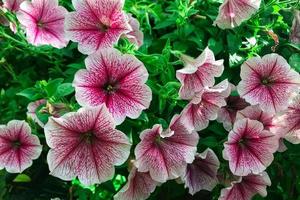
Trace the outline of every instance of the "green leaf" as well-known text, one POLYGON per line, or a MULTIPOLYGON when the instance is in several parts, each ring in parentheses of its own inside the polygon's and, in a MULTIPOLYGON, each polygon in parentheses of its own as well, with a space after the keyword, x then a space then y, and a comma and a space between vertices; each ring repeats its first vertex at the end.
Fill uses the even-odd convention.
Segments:
POLYGON ((55 94, 58 87, 64 80, 65 79, 59 78, 57 79, 56 79, 49 81, 46 87, 46 92, 47 90, 48 97, 52 97, 55 94))
POLYGON ((296 53, 292 55, 289 59, 289 63, 293 69, 294 68, 297 72, 300 72, 300 54, 296 53))
POLYGON ((59 97, 63 97, 68 95, 74 92, 74 86, 73 88, 72 83, 64 83, 58 86, 56 91, 55 96, 59 97))
POLYGON ((24 182, 22 183, 27 182, 31 182, 31 179, 28 175, 24 174, 20 174, 12 181, 15 182, 24 182))
POLYGON ((242 42, 240 37, 238 37, 238 36, 231 33, 228 33, 227 35, 227 39, 228 49, 231 54, 233 54, 237 52, 241 46, 241 42, 242 42))
POLYGON ((218 142, 216 138, 212 136, 209 136, 205 138, 201 138, 201 140, 199 140, 199 144, 197 145, 204 145, 211 148, 216 147, 218 144, 218 142))
POLYGON ((25 97, 30 100, 32 100, 30 101, 36 100, 40 98, 39 90, 35 88, 27 88, 27 89, 20 91, 22 92, 17 93, 17 95, 25 97))
POLYGON ((215 38, 210 38, 208 42, 208 45, 211 50, 216 54, 220 53, 223 49, 223 45, 222 41, 218 40, 213 39, 215 38))

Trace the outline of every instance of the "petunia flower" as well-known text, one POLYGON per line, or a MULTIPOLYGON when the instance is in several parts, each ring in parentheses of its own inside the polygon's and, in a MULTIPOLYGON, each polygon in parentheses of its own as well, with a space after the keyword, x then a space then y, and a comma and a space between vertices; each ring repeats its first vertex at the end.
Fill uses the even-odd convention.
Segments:
POLYGON ((276 123, 278 123, 279 121, 283 124, 282 125, 281 127, 277 129, 277 132, 282 135, 285 139, 294 144, 299 144, 300 142, 300 96, 297 96, 289 106, 287 110, 283 115, 279 116, 275 122, 276 123))
POLYGON ((68 113, 59 118, 51 117, 44 128, 47 143, 50 148, 47 158, 51 175, 68 181, 77 177, 83 184, 88 185, 104 182, 111 179, 114 175, 114 165, 120 165, 126 161, 130 152, 130 144, 129 140, 125 134, 115 129, 115 123, 111 115, 108 111, 104 104, 103 105, 91 108, 84 107, 75 112, 68 113))
POLYGON ((256 175, 252 174, 244 177, 240 177, 239 180, 232 182, 232 186, 225 188, 221 190, 221 194, 218 200, 251 200, 254 195, 258 194, 263 197, 267 197, 267 192, 266 187, 271 185, 271 181, 267 173, 266 172, 262 172, 261 174, 256 175))
POLYGON ((265 130, 268 130, 274 134, 279 138, 279 144, 278 151, 281 152, 285 151, 287 149, 283 141, 283 139, 281 139, 282 134, 280 133, 279 135, 278 128, 279 130, 282 126, 282 122, 276 122, 275 120, 276 116, 273 114, 265 112, 262 111, 258 105, 254 105, 256 106, 249 106, 242 110, 238 112, 237 113, 236 118, 237 120, 241 119, 246 118, 259 121, 260 122, 263 124, 265 130))
POLYGON ((133 165, 133 166, 128 177, 128 180, 125 186, 114 196, 114 200, 143 200, 147 199, 154 190, 159 183, 153 180, 150 175, 149 172, 139 172, 134 164, 133 165))
POLYGON ((64 21, 67 10, 63 7, 58 5, 58 0, 34 0, 30 1, 25 1, 21 4, 20 9, 17 13, 17 17, 19 21, 25 28, 28 42, 36 46, 45 45, 50 45, 57 48, 61 48, 65 47, 68 43, 68 41, 65 37, 64 26, 64 21))
POLYGON ((127 33, 122 35, 122 37, 127 38, 130 42, 134 44, 139 48, 143 43, 144 35, 142 31, 140 29, 140 25, 139 21, 130 14, 127 14, 128 22, 132 30, 131 31, 127 33))
POLYGON ((223 60, 215 60, 214 54, 207 46, 201 55, 194 59, 186 55, 181 56, 184 63, 184 68, 177 70, 176 75, 177 79, 181 82, 181 87, 179 92, 180 98, 189 100, 193 98, 195 94, 202 91, 206 87, 212 87, 215 82, 214 78, 220 76, 223 72, 224 68, 223 64, 223 60))
POLYGON ((81 53, 86 54, 91 54, 98 50, 98 49, 112 47, 119 39, 122 34, 126 34, 131 31, 131 27, 128 22, 126 14, 122 11, 124 3, 124 0, 74 0, 72 1, 74 8, 77 10, 68 14, 66 18, 65 29, 68 37, 73 41, 78 43, 78 48, 81 53))
POLYGON ((197 133, 195 132, 190 133, 187 127, 183 124, 178 115, 173 117, 169 127, 167 130, 163 130, 162 125, 154 125, 152 129, 148 129, 142 132, 140 136, 141 141, 136 147, 135 151, 136 161, 137 167, 139 172, 149 172, 151 177, 156 181, 163 183, 170 179, 174 179, 180 177, 184 173, 188 163, 192 163, 193 162, 197 147, 199 137, 197 133))
POLYGON ((75 75, 73 85, 75 88, 75 97, 79 104, 83 106, 96 106, 105 103, 109 110, 112 114, 117 124, 121 124, 127 116, 133 119, 137 118, 143 110, 149 107, 152 97, 151 89, 145 84, 148 78, 148 73, 143 63, 133 56, 126 54, 122 55, 118 50, 110 48, 112 49, 106 49, 100 50, 94 54, 90 55, 85 61, 86 69, 79 70, 75 75))
POLYGON ((273 114, 266 112, 262 111, 258 105, 254 105, 256 106, 249 106, 242 110, 238 111, 236 116, 236 120, 238 120, 246 118, 253 120, 256 120, 262 123, 264 127, 265 130, 268 130, 274 133, 273 129, 277 129, 277 127, 276 126, 280 124, 274 123, 275 114, 273 114))
MULTIPOLYGON (((236 118, 236 114, 238 111, 243 109, 249 105, 244 99, 238 96, 233 96, 231 95, 225 99, 226 101, 226 105, 220 108, 218 112, 218 116, 217 121, 221 123, 223 123, 223 127, 228 131, 230 131, 232 128, 233 123, 234 123, 236 118)), ((230 84, 231 92, 231 93, 236 91, 236 87, 232 84, 230 84)))
POLYGON ((181 118, 188 127, 193 128, 198 131, 205 129, 208 125, 210 120, 214 120, 217 118, 217 114, 220 108, 226 105, 225 99, 229 96, 230 92, 230 88, 226 79, 217 85, 211 88, 207 88, 202 92, 197 94, 190 103, 186 106, 182 112, 181 118))
POLYGON ((31 134, 31 128, 25 121, 13 120, 6 125, 1 125, 0 128, 0 170, 4 168, 10 173, 20 173, 32 165, 32 160, 37 159, 40 155, 42 151, 42 147, 39 140, 37 136, 31 134))
POLYGON ((251 174, 257 174, 263 171, 272 163, 273 159, 273 154, 278 148, 278 137, 266 130, 264 130, 263 124, 259 121, 247 119, 242 119, 235 122, 233 129, 228 136, 228 141, 224 143, 224 147, 223 154, 224 159, 229 161, 230 170, 234 175, 241 176, 245 176, 251 174))
POLYGON ((11 11, 14 12, 18 11, 20 8, 20 4, 26 0, 3 0, 3 7, 6 8, 6 9, 11 11))
POLYGON ((293 43, 300 44, 300 10, 295 10, 294 13, 294 17, 293 24, 291 29, 290 38, 293 43))
POLYGON ((188 164, 184 175, 182 175, 182 179, 185 183, 185 187, 189 188, 189 193, 193 195, 201 190, 206 190, 211 191, 217 184, 218 183, 217 172, 220 164, 218 159, 214 152, 210 149, 206 149, 205 151, 199 154, 199 153, 196 154, 195 159, 192 164, 188 164))
POLYGON ((220 28, 223 29, 230 29, 239 26, 242 22, 247 20, 258 10, 260 6, 261 0, 224 0, 223 4, 219 7, 219 13, 214 23, 216 25, 220 28))
POLYGON ((42 99, 38 100, 34 102, 29 103, 27 107, 27 116, 31 118, 34 122, 36 122, 39 126, 44 127, 44 123, 38 119, 37 114, 36 114, 38 110, 42 105, 46 105, 47 101, 45 99, 42 99))
POLYGON ((241 97, 243 98, 252 105, 259 104, 260 107, 264 112, 277 113, 284 110, 288 107, 288 102, 293 93, 299 91, 300 83, 300 75, 290 67, 286 60, 278 54, 272 53, 265 56, 261 58, 259 57, 254 57, 244 62, 241 68, 241 82, 238 84, 237 89, 241 97))

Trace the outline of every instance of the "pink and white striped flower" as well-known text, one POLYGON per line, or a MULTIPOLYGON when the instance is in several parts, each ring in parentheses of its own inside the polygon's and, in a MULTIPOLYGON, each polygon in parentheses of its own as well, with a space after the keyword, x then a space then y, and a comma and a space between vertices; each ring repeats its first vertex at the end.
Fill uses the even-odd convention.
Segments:
POLYGON ((36 46, 45 45, 50 45, 57 48, 61 48, 65 47, 68 43, 68 41, 65 37, 64 26, 64 21, 67 10, 63 7, 58 5, 58 0, 34 0, 30 1, 25 1, 21 4, 20 9, 17 13, 17 17, 19 21, 25 28, 28 42, 36 46))
POLYGON ((140 136, 141 141, 136 147, 135 151, 136 161, 137 167, 139 172, 149 172, 153 180, 160 182, 165 182, 170 179, 174 179, 180 177, 184 173, 188 163, 192 163, 197 149, 197 145, 199 137, 197 133, 195 132, 190 133, 189 129, 183 124, 178 115, 173 117, 169 127, 167 130, 163 130, 161 125, 154 125, 152 129, 148 129, 142 132, 140 136))
POLYGON ((159 183, 153 180, 150 175, 149 172, 139 172, 136 167, 137 166, 133 166, 128 177, 128 180, 125 186, 114 196, 114 200, 143 200, 147 199, 154 190, 159 183))
POLYGON ((289 106, 286 112, 282 115, 277 118, 277 120, 275 120, 275 123, 279 121, 282 123, 282 127, 278 128, 277 131, 280 135, 281 133, 283 137, 290 142, 294 144, 299 144, 300 142, 300 96, 297 96, 289 106))
POLYGON ((132 30, 131 31, 127 33, 122 35, 122 37, 127 38, 130 42, 134 44, 139 48, 143 43, 144 36, 143 32, 140 29, 140 25, 139 21, 130 14, 127 14, 128 22, 131 27, 132 30))
POLYGON ((207 46, 201 55, 194 59, 186 55, 182 55, 182 60, 184 63, 184 68, 177 70, 176 75, 177 79, 181 82, 181 87, 179 92, 180 98, 189 100, 193 98, 195 94, 202 91, 206 87, 212 87, 215 82, 214 78, 220 76, 223 72, 224 68, 223 64, 223 60, 215 60, 214 54, 207 46))
POLYGON ((111 179, 114 175, 114 166, 123 164, 128 158, 130 151, 130 144, 129 140, 125 134, 115 129, 115 123, 111 115, 108 111, 104 104, 103 105, 91 108, 84 107, 75 112, 68 113, 59 118, 51 117, 44 128, 47 143, 50 148, 47 158, 51 175, 58 177, 64 180, 71 180, 77 177, 83 184, 88 185, 104 182, 111 179))
POLYGON ((274 133, 273 129, 274 130, 277 129, 277 124, 279 127, 279 124, 278 123, 274 123, 275 114, 273 114, 262 111, 258 105, 254 105, 256 106, 249 106, 244 109, 237 112, 236 120, 238 120, 246 118, 253 120, 256 120, 262 123, 264 127, 265 130, 268 130, 274 133))
POLYGON ((76 99, 81 106, 96 106, 105 103, 109 110, 112 114, 117 124, 121 124, 127 116, 134 119, 139 117, 142 111, 143 110, 149 107, 152 97, 151 89, 145 84, 148 78, 148 73, 143 63, 133 56, 126 54, 122 55, 118 50, 110 48, 112 49, 106 49, 100 50, 94 54, 90 55, 85 61, 86 69, 79 70, 75 75, 73 83, 76 92, 75 95, 76 99))
POLYGON ((31 128, 25 121, 13 120, 6 125, 1 125, 0 128, 0 170, 4 168, 11 173, 20 173, 32 165, 32 160, 37 159, 40 155, 42 151, 42 147, 39 140, 37 136, 31 134, 31 128))
POLYGON ((234 175, 241 176, 246 176, 250 174, 257 174, 262 172, 272 163, 273 159, 273 154, 278 148, 278 137, 266 130, 264 130, 263 124, 259 121, 247 119, 242 119, 235 122, 233 129, 228 136, 228 141, 224 143, 224 147, 223 155, 224 159, 229 161, 230 170, 234 175))
POLYGON ((220 28, 223 29, 230 29, 239 26, 242 22, 247 20, 258 10, 260 6, 261 0, 224 0, 223 4, 220 6, 219 11, 217 18, 214 23, 215 24, 220 28))
POLYGON ((37 114, 35 113, 37 113, 39 108, 44 105, 45 107, 47 102, 45 99, 41 99, 39 100, 38 100, 34 102, 29 103, 27 107, 27 117, 29 117, 41 127, 44 127, 44 123, 38 119, 37 114))
POLYGON ((240 119, 246 118, 259 121, 260 122, 263 124, 265 130, 267 130, 271 132, 277 136, 279 140, 279 144, 278 151, 281 152, 285 151, 287 149, 283 141, 283 139, 281 139, 282 135, 282 133, 279 134, 278 129, 281 129, 282 125, 282 122, 278 122, 274 119, 276 119, 276 115, 269 113, 263 112, 258 105, 254 105, 256 106, 249 106, 242 110, 238 112, 236 117, 238 121, 240 119))
POLYGON ((199 154, 199 153, 196 154, 195 159, 192 164, 188 164, 185 173, 182 177, 182 179, 185 183, 185 187, 189 188, 189 193, 193 195, 201 190, 206 190, 211 191, 217 184, 218 183, 217 172, 220 164, 218 159, 214 152, 210 149, 206 149, 205 151, 199 154))
POLYGON ((68 14, 66 18, 65 29, 68 37, 73 41, 78 43, 78 48, 81 53, 86 54, 91 54, 98 50, 98 49, 112 47, 119 39, 122 34, 126 34, 131 31, 131 27, 128 22, 126 15, 123 10, 124 0, 74 0, 72 1, 74 8, 77 10, 68 14))
POLYGON ((232 186, 225 188, 221 190, 221 194, 218 200, 251 200, 254 195, 258 194, 263 197, 267 197, 267 192, 266 187, 271 185, 271 181, 267 173, 266 172, 262 172, 261 174, 256 175, 252 174, 244 177, 239 177, 239 180, 232 182, 232 186))
POLYGON ((3 0, 3 7, 6 8, 6 9, 11 11, 14 12, 18 11, 20 8, 20 4, 26 0, 3 0))
MULTIPOLYGON (((231 95, 225 99, 226 101, 226 105, 220 108, 218 112, 218 116, 217 121, 223 123, 223 127, 228 131, 232 130, 232 126, 236 119, 236 113, 240 110, 244 109, 245 108, 249 105, 244 99, 238 96, 231 96, 231 95)), ((235 91, 236 91, 236 87, 232 84, 230 84, 231 89, 231 93, 235 91)))
POLYGON ((198 93, 192 100, 184 109, 182 112, 181 117, 184 122, 190 129, 194 129, 198 131, 205 129, 208 125, 210 120, 216 120, 218 112, 221 107, 226 105, 225 97, 226 99, 230 93, 230 89, 227 79, 217 85, 211 88, 207 88, 203 91, 198 93))
POLYGON ((259 104, 260 107, 264 112, 277 113, 284 110, 288 107, 288 102, 291 97, 293 93, 299 91, 300 83, 300 75, 290 67, 286 60, 278 54, 273 53, 264 56, 263 58, 258 57, 254 57, 245 61, 241 68, 241 82, 238 84, 237 89, 241 97, 246 98, 244 99, 252 105, 259 104))

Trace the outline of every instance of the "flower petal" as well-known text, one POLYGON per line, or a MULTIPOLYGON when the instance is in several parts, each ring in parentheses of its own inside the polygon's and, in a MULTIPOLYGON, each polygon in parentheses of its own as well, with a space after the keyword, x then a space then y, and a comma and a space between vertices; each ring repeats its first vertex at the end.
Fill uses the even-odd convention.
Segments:
POLYGON ((189 129, 179 120, 179 116, 175 116, 170 126, 166 131, 173 131, 174 133, 169 137, 165 137, 163 138, 160 136, 163 131, 161 125, 155 125, 152 129, 148 129, 142 132, 140 136, 141 142, 137 145, 135 150, 136 162, 139 172, 149 172, 151 177, 156 181, 160 182, 164 182, 169 179, 173 179, 177 178, 183 174, 187 165, 187 163, 191 163, 194 159, 196 151, 196 146, 198 142, 199 137, 196 132, 190 133, 189 129))
POLYGON ((279 112, 285 110, 288 106, 287 102, 294 92, 299 91, 300 81, 300 76, 298 73, 291 69, 289 65, 285 59, 277 54, 272 53, 267 55, 262 58, 258 57, 251 58, 244 63, 241 68, 241 76, 242 80, 237 87, 239 94, 248 102, 252 105, 258 104, 263 111, 273 113, 279 112))
POLYGON ((31 2, 25 1, 21 4, 19 12, 17 13, 17 17, 19 21, 25 28, 28 42, 36 46, 45 45, 51 45, 57 48, 61 48, 65 47, 68 43, 68 41, 65 37, 64 27, 64 23, 65 15, 67 14, 67 10, 63 7, 58 5, 58 0, 34 0, 31 2))
POLYGON ((133 119, 138 118, 141 113, 144 109, 148 108, 152 99, 152 93, 150 88, 145 83, 148 78, 148 73, 142 62, 141 62, 133 56, 127 54, 123 55, 118 51, 114 49, 103 49, 89 56, 85 61, 87 68, 86 70, 79 70, 75 75, 73 83, 76 92, 75 95, 76 99, 81 106, 96 106, 105 103, 111 113, 118 124, 120 124, 124 121, 126 116, 127 116, 133 119), (113 91, 107 91, 108 86, 114 88, 113 91))
POLYGON ((226 103, 225 98, 229 96, 230 92, 230 88, 228 86, 228 82, 229 81, 225 80, 224 81, 220 83, 212 88, 206 89, 201 96, 202 97, 194 97, 194 99, 186 106, 182 112, 181 117, 183 121, 187 124, 187 126, 195 128, 196 132, 204 129, 208 126, 209 122, 209 120, 215 120, 217 117, 218 112, 221 107, 226 105, 226 103))
POLYGON ((223 29, 228 29, 236 27, 240 25, 243 21, 247 20, 258 10, 260 6, 261 0, 225 0, 219 9, 219 13, 214 23, 216 25, 220 28, 223 29))
POLYGON ((197 92, 201 92, 205 87, 212 87, 214 84, 214 78, 221 76, 224 69, 223 60, 216 61, 213 52, 207 47, 198 58, 194 59, 184 55, 181 57, 185 65, 183 69, 177 70, 176 75, 177 79, 181 82, 182 85, 180 89, 179 94, 182 99, 192 99, 197 92))
POLYGON ((272 163, 273 159, 273 153, 277 150, 278 146, 278 138, 270 132, 264 129, 263 124, 255 120, 246 119, 242 119, 235 122, 233 129, 228 136, 228 141, 224 143, 224 147, 223 155, 224 159, 228 160, 230 168, 233 174, 240 176, 245 176, 249 174, 257 174, 263 171, 272 163))
POLYGON ((5 126, 0 126, 0 169, 5 168, 8 172, 13 173, 20 173, 32 165, 32 160, 36 159, 40 156, 42 149, 40 142, 37 136, 31 134, 31 129, 29 125, 24 121, 12 120, 5 126))
POLYGON ((112 47, 119 39, 122 34, 125 34, 132 30, 127 21, 126 15, 122 10, 124 1, 116 0, 86 0, 88 1, 80 0, 73 0, 72 2, 76 10, 75 12, 72 12, 67 15, 66 20, 65 27, 67 35, 72 41, 79 43, 78 48, 81 53, 87 54, 91 54, 98 50, 102 48, 112 47))
POLYGON ((265 172, 260 173, 262 174, 256 175, 249 175, 244 177, 240 177, 239 181, 233 182, 231 186, 231 187, 226 188, 222 189, 221 194, 219 198, 219 200, 251 200, 252 198, 255 194, 259 194, 263 197, 267 196, 267 194, 266 187, 271 185, 271 181, 267 173, 265 172))
POLYGON ((206 190, 210 191, 215 187, 218 182, 217 175, 217 171, 218 169, 220 164, 218 159, 214 152, 210 149, 206 149, 203 153, 199 154, 196 154, 195 159, 192 163, 187 165, 186 171, 184 175, 182 178, 185 183, 185 187, 189 188, 189 193, 193 195, 201 190, 206 190))
POLYGON ((51 117, 45 127, 45 133, 47 144, 51 148, 47 158, 51 174, 64 180, 70 180, 78 176, 79 179, 83 184, 88 185, 105 182, 113 177, 114 173, 114 165, 119 165, 125 162, 129 156, 130 148, 130 144, 125 134, 115 129, 115 122, 104 105, 91 108, 81 108, 78 112, 66 114, 60 118, 55 118, 51 117))
POLYGON ((137 167, 133 167, 130 172, 129 176, 128 177, 128 181, 126 184, 114 197, 115 200, 142 200, 147 199, 150 195, 155 189, 158 184, 158 182, 154 181, 149 174, 150 173, 138 172, 137 167))

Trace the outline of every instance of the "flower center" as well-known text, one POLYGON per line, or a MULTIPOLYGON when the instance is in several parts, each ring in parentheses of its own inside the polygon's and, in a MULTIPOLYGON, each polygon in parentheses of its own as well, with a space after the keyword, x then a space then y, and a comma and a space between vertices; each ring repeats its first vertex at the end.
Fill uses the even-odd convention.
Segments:
POLYGON ((11 144, 12 148, 15 149, 19 149, 21 145, 21 142, 18 140, 14 140, 16 141, 12 141, 11 144))
POLYGON ((80 137, 80 140, 83 141, 88 144, 92 144, 94 142, 95 136, 93 132, 91 131, 87 131, 89 132, 82 133, 80 137))
POLYGON ((118 90, 118 85, 115 83, 108 83, 104 85, 103 88, 106 93, 111 94, 115 92, 116 92, 117 88, 118 90))
POLYGON ((238 145, 243 148, 244 147, 245 147, 247 143, 246 139, 242 138, 238 141, 238 145))
POLYGON ((160 135, 157 135, 155 139, 155 144, 158 145, 162 142, 162 137, 161 139, 160 135))
POLYGON ((43 28, 45 24, 41 21, 40 20, 37 22, 37 26, 40 28, 43 28))
POLYGON ((261 84, 265 85, 266 86, 270 86, 272 84, 272 80, 268 77, 263 77, 261 80, 261 84))
POLYGON ((109 26, 102 23, 99 23, 96 25, 99 31, 103 33, 106 33, 108 31, 109 27, 109 26))

